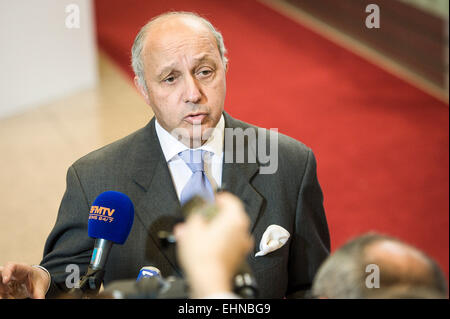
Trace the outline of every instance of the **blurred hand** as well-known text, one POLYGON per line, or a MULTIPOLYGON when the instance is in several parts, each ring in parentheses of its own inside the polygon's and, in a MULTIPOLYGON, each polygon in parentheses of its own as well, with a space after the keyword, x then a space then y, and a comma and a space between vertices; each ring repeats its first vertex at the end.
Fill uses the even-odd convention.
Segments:
POLYGON ((0 266, 0 274, 1 278, 0 283, 0 299, 21 299, 26 298, 41 299, 45 298, 46 291, 50 281, 48 274, 42 269, 22 263, 17 263, 9 262, 4 266, 0 266))
POLYGON ((201 298, 217 293, 232 292, 232 278, 248 253, 253 246, 253 240, 249 233, 250 221, 240 200, 235 196, 229 193, 221 193, 216 196, 216 203, 219 209, 218 214, 209 222, 200 214, 193 214, 188 217, 185 223, 176 226, 174 232, 177 242, 177 252, 179 261, 184 270, 190 285, 193 298, 201 298))

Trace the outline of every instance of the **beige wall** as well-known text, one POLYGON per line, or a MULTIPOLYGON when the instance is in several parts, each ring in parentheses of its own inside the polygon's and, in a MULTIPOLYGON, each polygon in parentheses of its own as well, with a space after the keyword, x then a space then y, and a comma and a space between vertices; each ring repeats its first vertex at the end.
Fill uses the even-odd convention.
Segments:
POLYGON ((92 0, 41 0, 37 1, 23 0, 0 0, 0 111, 0 118, 18 113, 84 89, 94 87, 97 81, 96 48, 94 26, 94 16, 92 0), (75 4, 79 10, 65 10, 69 4, 75 4), (75 19, 75 13, 80 19, 75 19))
POLYGON ((66 170, 75 160, 93 150, 124 136, 145 125, 152 115, 150 107, 146 105, 128 79, 104 56, 100 55, 100 77, 99 86, 32 109, 22 114, 6 118, 0 120, 0 197, 1 201, 0 222, 0 266, 9 261, 18 261, 32 264, 41 261, 43 248, 47 236, 54 224, 59 204, 65 189, 66 170))

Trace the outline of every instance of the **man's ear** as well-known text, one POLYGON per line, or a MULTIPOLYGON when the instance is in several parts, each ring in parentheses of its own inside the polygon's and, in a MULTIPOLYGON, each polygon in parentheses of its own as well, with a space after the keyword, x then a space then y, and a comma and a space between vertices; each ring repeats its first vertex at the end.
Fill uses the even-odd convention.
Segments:
POLYGON ((143 97, 145 101, 148 105, 150 105, 149 100, 148 92, 146 88, 141 84, 138 77, 136 75, 134 78, 134 83, 136 87, 140 93, 143 97))

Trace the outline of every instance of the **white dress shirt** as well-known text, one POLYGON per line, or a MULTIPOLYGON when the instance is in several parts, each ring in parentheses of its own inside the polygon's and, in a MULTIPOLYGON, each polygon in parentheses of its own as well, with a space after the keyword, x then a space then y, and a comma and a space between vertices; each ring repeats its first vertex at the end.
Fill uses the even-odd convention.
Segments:
MULTIPOLYGON (((179 141, 162 127, 155 118, 155 126, 157 135, 171 174, 172 179, 179 199, 182 191, 193 173, 187 165, 177 154, 188 149, 188 147, 179 141)), ((211 157, 205 155, 205 160, 204 165, 205 173, 209 180, 214 190, 221 186, 222 176, 223 153, 224 137, 224 117, 222 115, 213 133, 207 141, 197 149, 202 149, 212 153, 211 157)), ((207 299, 214 299, 218 298, 223 299, 234 299, 240 297, 230 292, 223 292, 203 297, 207 299)))
MULTIPOLYGON (((180 199, 181 193, 193 173, 184 161, 177 154, 190 148, 179 141, 161 126, 155 118, 155 125, 156 131, 163 153, 168 165, 178 198, 180 199)), ((222 178, 223 151, 224 139, 224 128, 225 124, 223 114, 210 137, 202 146, 198 148, 212 153, 212 156, 208 153, 205 155, 204 166, 205 173, 209 180, 214 191, 221 186, 222 178)))

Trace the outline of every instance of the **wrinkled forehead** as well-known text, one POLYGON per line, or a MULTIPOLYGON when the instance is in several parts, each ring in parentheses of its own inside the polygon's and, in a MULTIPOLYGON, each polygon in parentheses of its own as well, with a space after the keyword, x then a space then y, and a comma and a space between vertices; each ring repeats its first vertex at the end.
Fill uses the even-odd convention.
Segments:
POLYGON ((210 29, 201 21, 195 18, 180 16, 182 17, 168 17, 155 21, 148 29, 146 35, 142 54, 144 62, 146 68, 157 69, 165 65, 174 63, 181 58, 194 60, 205 55, 213 59, 220 59, 220 55, 216 41, 210 29))

